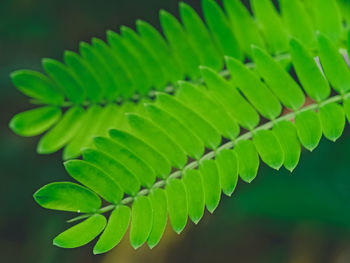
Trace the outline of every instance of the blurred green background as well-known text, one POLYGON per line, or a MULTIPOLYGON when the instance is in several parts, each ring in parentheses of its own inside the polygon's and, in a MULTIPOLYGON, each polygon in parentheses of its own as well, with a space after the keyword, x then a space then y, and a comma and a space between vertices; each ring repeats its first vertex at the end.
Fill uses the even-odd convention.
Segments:
MULTIPOLYGON (((0 85, 1 89, 0 104, 0 162, 1 181, 0 186, 1 214, 0 219, 0 262, 39 263, 140 262, 191 262, 294 263, 350 263, 350 213, 349 209, 350 191, 350 129, 346 128, 343 137, 335 144, 323 139, 317 149, 312 153, 304 151, 299 165, 292 175, 284 169, 278 172, 262 166, 256 180, 250 185, 240 182, 232 198, 223 197, 220 205, 213 215, 206 215, 196 228, 190 222, 180 237, 168 228, 159 246, 150 251, 146 246, 135 252, 128 244, 127 238, 116 248, 106 255, 92 256, 91 244, 82 248, 71 250, 58 249, 52 245, 52 238, 69 226, 65 222, 71 215, 45 210, 34 203, 32 195, 38 188, 52 181, 69 179, 62 166, 61 153, 41 157, 34 152, 38 138, 23 138, 15 135, 8 129, 8 122, 13 115, 31 107, 27 100, 10 84, 9 73, 15 70, 25 68, 41 70, 40 62, 43 57, 61 59, 64 49, 77 50, 79 41, 89 41, 93 36, 104 39, 107 28, 117 30, 121 24, 133 27, 135 19, 144 19, 159 28, 158 11, 163 8, 177 15, 177 0, 127 0, 123 1, 109 0, 92 1, 82 0, 0 0, 0 85)), ((189 4, 200 11, 200 1, 188 0, 189 4)))

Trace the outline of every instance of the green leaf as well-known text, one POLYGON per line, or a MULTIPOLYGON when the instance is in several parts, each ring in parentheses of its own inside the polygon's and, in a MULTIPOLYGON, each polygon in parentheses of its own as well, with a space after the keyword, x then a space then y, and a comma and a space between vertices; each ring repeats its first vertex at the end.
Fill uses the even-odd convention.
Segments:
POLYGON ((220 178, 220 184, 223 191, 227 196, 231 196, 236 187, 238 180, 238 162, 237 157, 234 151, 226 149, 222 149, 216 156, 216 163, 218 170, 220 178))
POLYGON ((33 136, 38 135, 49 129, 53 125, 60 119, 61 115, 61 111, 59 108, 52 106, 46 106, 26 111, 15 115, 11 120, 9 126, 16 134, 23 136, 33 136))
POLYGON ((176 118, 172 116, 163 110, 162 110, 153 104, 147 104, 146 107, 147 113, 157 126, 162 129, 164 133, 165 133, 169 136, 182 147, 187 154, 191 157, 196 159, 200 159, 204 152, 204 145, 196 135, 192 133, 192 131, 185 126, 176 118))
POLYGON ((83 213, 94 213, 99 209, 101 205, 101 201, 99 197, 93 192, 77 184, 68 182, 57 182, 48 184, 41 188, 34 194, 34 199, 40 206, 49 209, 74 212, 83 213))
POLYGON ((67 110, 64 115, 57 124, 42 137, 39 142, 37 148, 37 152, 41 154, 47 154, 55 152, 62 148, 65 145, 73 138, 78 131, 82 124, 85 114, 83 108, 79 106, 75 106, 67 110))
POLYGON ((171 167, 169 161, 161 154, 148 144, 147 144, 138 138, 126 132, 119 130, 113 129, 109 131, 110 138, 122 145, 132 152, 137 156, 142 156, 142 159, 153 168, 157 175, 161 178, 165 178, 170 173, 171 167))
POLYGON ((203 184, 203 188, 205 199, 205 203, 207 208, 210 213, 213 213, 214 211, 217 207, 219 203, 221 194, 220 177, 214 160, 205 160, 200 163, 199 169, 203 184))
POLYGON ((180 87, 176 94, 177 98, 184 102, 190 108, 197 113, 204 119, 209 122, 212 126, 217 128, 220 133, 227 138, 235 139, 239 133, 239 127, 236 121, 229 115, 227 113, 223 107, 214 101, 207 95, 205 94, 206 88, 203 86, 196 86, 188 82, 180 82, 180 87), (222 119, 227 120, 222 122, 222 119), (212 109, 209 112, 208 109, 212 109))
POLYGON ((216 41, 220 48, 223 55, 227 56, 231 56, 240 60, 243 60, 244 56, 242 52, 238 42, 235 36, 228 20, 223 11, 219 6, 214 0, 203 0, 202 3, 203 14, 206 22, 212 33, 216 41))
POLYGON ((148 187, 152 186, 155 180, 155 173, 151 167, 141 159, 141 157, 135 155, 131 152, 125 147, 108 138, 102 137, 94 137, 94 143, 97 149, 101 151, 106 153, 115 159, 121 164, 125 167, 127 167, 132 174, 138 178, 141 185, 148 187))
MULTIPOLYGON (((135 89, 142 94, 147 94, 150 88, 149 80, 144 70, 141 66, 143 64, 132 51, 127 44, 127 43, 121 36, 114 32, 108 29, 107 36, 108 42, 114 51, 118 58, 119 66, 116 71, 115 67, 113 67, 113 71, 117 73, 114 74, 123 74, 127 73, 130 78, 129 82, 130 81, 135 83, 135 89)), ((122 84, 120 80, 117 81, 122 84)))
POLYGON ((172 165, 178 168, 182 168, 186 164, 187 160, 186 154, 180 146, 175 142, 165 133, 157 127, 150 121, 142 117, 135 114, 128 114, 129 123, 135 133, 143 139, 150 144, 154 145, 158 151, 168 158, 172 165))
POLYGON ((126 42, 126 44, 132 51, 139 61, 143 62, 139 64, 142 67, 146 74, 151 86, 155 86, 156 89, 159 90, 163 89, 167 81, 166 77, 167 77, 162 64, 153 53, 151 49, 143 42, 141 38, 136 32, 129 28, 125 26, 121 26, 120 30, 123 37, 126 42))
POLYGON ((346 0, 341 0, 337 1, 337 2, 344 19, 347 23, 349 26, 350 20, 350 2, 346 0))
POLYGON ((43 103, 46 103, 56 105, 61 105, 64 100, 64 96, 60 90, 55 84, 54 82, 47 77, 41 73, 35 71, 29 70, 19 70, 11 73, 11 79, 14 85, 24 94, 30 97, 38 100, 43 103))
POLYGON ((329 81, 334 89, 338 92, 342 94, 346 93, 350 88, 350 74, 349 69, 343 57, 339 52, 337 46, 332 43, 331 40, 321 33, 318 33, 317 37, 318 41, 319 54, 322 66, 326 76, 329 81))
POLYGON ((292 172, 297 165, 299 161, 301 151, 301 147, 297 136, 297 132, 294 124, 290 121, 284 120, 285 121, 280 121, 274 124, 273 131, 279 142, 284 154, 284 164, 285 168, 292 172))
POLYGON ((325 99, 329 96, 330 92, 330 88, 328 82, 325 78, 320 69, 316 63, 313 57, 309 52, 298 40, 292 39, 290 42, 290 51, 294 67, 297 74, 298 78, 307 94, 315 101, 319 102, 325 99))
POLYGON ((187 222, 188 212, 188 208, 187 193, 184 185, 182 181, 178 179, 169 179, 166 184, 165 191, 166 189, 168 208, 169 216, 171 224, 175 232, 180 234, 185 227, 187 222))
POLYGON ((158 93, 157 96, 156 105, 159 105, 161 108, 175 116, 178 116, 185 125, 189 128, 202 140, 206 147, 213 149, 216 149, 219 144, 220 144, 221 140, 220 134, 218 132, 211 124, 189 108, 185 105, 178 99, 176 97, 172 96, 162 93, 158 93), (197 125, 193 125, 194 122, 197 125))
POLYGON ((233 0, 224 0, 223 3, 224 7, 232 23, 233 29, 240 45, 249 56, 251 56, 251 45, 255 45, 265 49, 265 44, 260 32, 257 26, 257 24, 252 17, 249 12, 241 1, 233 0))
POLYGON ((63 64, 62 63, 52 59, 43 59, 42 62, 44 68, 46 72, 59 86, 64 92, 68 99, 75 104, 80 104, 84 101, 85 97, 84 89, 83 89, 82 85, 73 72, 73 71, 63 64))
POLYGON ((112 212, 108 220, 107 225, 93 249, 93 252, 95 255, 105 253, 113 248, 120 242, 128 228, 130 219, 131 211, 128 206, 120 205, 115 208, 112 212))
POLYGON ((273 5, 272 1, 268 0, 252 0, 251 3, 254 15, 257 20, 259 27, 260 27, 267 42, 269 51, 273 54, 279 54, 288 50, 288 34, 286 29, 283 25, 281 19, 273 5))
POLYGON ((235 119, 245 128, 250 130, 256 127, 259 122, 259 115, 255 110, 242 96, 232 84, 227 81, 217 73, 211 69, 207 67, 201 67, 201 72, 204 80, 211 94, 216 101, 221 103, 227 112, 235 119))
POLYGON ((123 196, 123 193, 120 188, 118 184, 108 175, 103 172, 95 166, 85 161, 81 160, 71 160, 64 163, 65 168, 71 177, 78 181, 97 193, 104 199, 109 202, 117 205, 123 196))
MULTIPOLYGON (((95 70, 98 81, 101 85, 102 91, 101 90, 103 99, 104 98, 109 97, 107 98, 108 100, 111 95, 108 91, 113 87, 117 87, 119 88, 116 84, 109 67, 98 52, 88 44, 85 42, 81 42, 79 47, 80 53, 90 66, 95 70)), ((115 94, 111 94, 115 97, 119 94, 113 95, 115 94)))
POLYGON ((329 37, 333 42, 338 43, 342 35, 343 31, 342 20, 340 12, 336 2, 336 0, 330 0, 326 1, 322 0, 312 0, 311 3, 313 6, 315 18, 316 26, 315 24, 316 29, 329 37))
MULTIPOLYGON (((121 114, 123 118, 124 113, 120 106, 112 102, 109 103, 104 105, 103 111, 101 113, 99 117, 99 124, 94 133, 94 136, 107 136, 110 129, 113 128, 117 127, 117 125, 114 121, 119 118, 121 114)), ((122 128, 126 128, 124 127, 119 127, 122 128)))
POLYGON ((149 196, 152 205, 153 213, 153 219, 152 228, 149 236, 147 240, 147 244, 151 249, 157 245, 161 238, 164 232, 166 226, 167 220, 167 197, 165 191, 162 189, 157 188, 151 190, 149 196))
POLYGON ((290 34, 294 37, 300 40, 303 44, 309 48, 311 48, 314 46, 315 42, 314 30, 312 22, 306 9, 301 0, 297 0, 293 1, 287 0, 280 0, 280 7, 282 15, 282 18, 286 25, 289 30, 290 34))
MULTIPOLYGON (((93 37, 92 42, 92 47, 101 57, 108 69, 108 73, 112 80, 109 84, 112 84, 105 87, 105 96, 108 101, 113 101, 120 96, 128 98, 130 96, 135 92, 135 83, 125 65, 123 61, 120 60, 118 54, 114 50, 114 49, 101 40, 93 37)), ((145 90, 140 90, 143 94, 145 93, 145 90)))
POLYGON ((140 189, 140 183, 136 176, 133 174, 123 165, 111 156, 102 152, 98 150, 86 148, 82 152, 84 160, 94 165, 102 171, 107 174, 117 182, 121 186, 122 191, 132 196, 136 195, 140 189))
POLYGON ((233 58, 226 58, 226 63, 231 75, 233 81, 240 89, 243 93, 248 99, 263 116, 267 118, 272 120, 279 116, 281 112, 282 108, 278 100, 266 86, 267 85, 263 84, 255 73, 247 68, 244 64, 233 58))
POLYGON ((253 54, 253 58, 256 65, 257 70, 268 86, 284 105, 289 108, 293 110, 297 110, 304 104, 305 100, 304 94, 301 89, 298 85, 288 73, 266 52, 261 49, 257 47, 252 47, 253 54))
POLYGON ((100 116, 103 110, 101 106, 95 104, 89 107, 87 111, 82 120, 77 132, 74 137, 67 145, 64 149, 63 154, 63 159, 66 160, 70 159, 75 158, 81 155, 81 149, 87 147, 92 144, 91 139, 95 134, 101 122, 100 116))
POLYGON ((164 66, 164 71, 167 75, 168 80, 173 83, 184 77, 184 73, 177 58, 174 57, 173 54, 160 33, 153 27, 145 21, 137 20, 136 22, 137 30, 141 36, 143 41, 152 52, 154 56, 158 59, 160 65, 164 66))
POLYGON ((90 217, 84 221, 68 229, 60 234, 53 240, 53 244, 59 247, 66 248, 74 248, 82 246, 88 243, 93 240, 96 236, 102 232, 106 224, 106 220, 104 216, 99 214, 95 214, 90 217))
POLYGON ((136 249, 143 245, 146 241, 150 234, 152 227, 153 218, 152 207, 151 203, 148 197, 142 196, 137 196, 134 200, 132 207, 132 211, 130 231, 130 242, 133 248, 136 249))
POLYGON ((296 116, 295 120, 298 136, 302 145, 307 149, 311 151, 317 147, 322 136, 322 132, 321 123, 318 114, 317 114, 312 110, 308 110, 300 113, 296 116))
POLYGON ((252 141, 250 140, 239 140, 234 148, 234 152, 235 152, 238 159, 239 174, 242 180, 248 183, 252 182, 255 178, 256 177, 259 165, 259 156, 255 147, 252 141))
POLYGON ((330 103, 320 107, 319 112, 320 119, 323 133, 328 140, 335 141, 341 136, 345 126, 345 114, 343 109, 339 104, 335 103, 330 103))
POLYGON ((75 53, 70 51, 65 51, 64 56, 64 61, 70 68, 75 74, 82 84, 87 97, 91 102, 101 102, 103 94, 101 85, 96 77, 94 69, 88 64, 86 60, 75 53))
POLYGON ((269 130, 259 130, 253 134, 253 141, 256 148, 261 158, 266 164, 275 169, 278 170, 280 169, 284 162, 284 153, 279 142, 273 132, 269 130))
POLYGON ((198 67, 200 63, 198 55, 191 42, 188 40, 187 35, 179 22, 176 18, 169 13, 163 10, 161 10, 159 14, 161 26, 170 46, 174 52, 179 58, 180 63, 181 62, 182 66, 189 77, 194 78, 198 77, 199 75, 198 67), (178 40, 181 39, 181 41, 178 40))
POLYGON ((179 6, 180 16, 185 28, 187 32, 188 38, 191 40, 194 47, 197 52, 200 59, 201 65, 207 66, 219 71, 223 66, 223 60, 220 53, 216 47, 211 36, 208 31, 206 27, 200 17, 192 7, 185 3, 180 2, 179 6))
POLYGON ((185 170, 183 175, 183 179, 182 179, 186 189, 188 202, 188 212, 189 216, 194 223, 197 224, 200 220, 202 217, 204 213, 205 204, 205 200, 202 180, 201 176, 198 170, 186 169, 188 170, 185 170))

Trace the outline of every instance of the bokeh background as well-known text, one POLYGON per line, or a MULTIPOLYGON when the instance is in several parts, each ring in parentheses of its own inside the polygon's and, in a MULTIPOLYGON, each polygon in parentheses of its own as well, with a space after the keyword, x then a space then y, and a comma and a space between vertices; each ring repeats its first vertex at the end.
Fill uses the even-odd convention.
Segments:
MULTIPOLYGON (((106 255, 92 256, 92 244, 73 250, 60 249, 52 245, 52 238, 69 226, 65 222, 71 215, 45 210, 34 203, 32 195, 38 188, 52 181, 69 179, 63 168, 60 153, 47 156, 40 156, 34 152, 38 138, 25 138, 14 135, 8 128, 8 122, 13 115, 31 107, 26 98, 13 87, 9 78, 10 71, 26 68, 40 70, 41 57, 49 57, 61 60, 64 49, 77 50, 79 41, 88 41, 93 37, 105 38, 105 30, 110 29, 118 30, 120 25, 134 26, 135 19, 144 19, 159 28, 158 11, 162 8, 178 15, 178 0, 49 0, 0 0, 0 180, 0 262, 41 263, 140 262, 231 262, 254 263, 350 263, 350 129, 346 128, 343 137, 334 144, 324 139, 313 153, 303 151, 300 163, 292 175, 284 169, 278 172, 262 166, 257 179, 248 185, 240 181, 236 190, 231 198, 224 197, 214 215, 206 214, 197 227, 190 223, 179 237, 169 227, 159 245, 151 251, 145 246, 135 252, 129 245, 127 238, 116 248, 106 255)), ((200 10, 200 1, 187 0, 195 9, 200 10)))

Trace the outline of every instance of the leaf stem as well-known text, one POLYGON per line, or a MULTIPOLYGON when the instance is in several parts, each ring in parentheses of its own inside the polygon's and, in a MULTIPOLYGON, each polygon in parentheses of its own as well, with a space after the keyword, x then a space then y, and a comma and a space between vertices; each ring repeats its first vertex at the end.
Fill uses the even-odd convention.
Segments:
MULTIPOLYGON (((251 139, 254 133, 260 130, 267 130, 272 128, 275 123, 286 120, 290 121, 294 119, 296 115, 308 110, 316 110, 320 107, 327 104, 341 102, 350 96, 350 92, 343 95, 338 95, 331 97, 324 101, 320 103, 314 103, 304 107, 294 112, 283 115, 276 119, 272 121, 267 122, 259 126, 254 129, 243 134, 237 137, 234 141, 230 141, 222 145, 217 149, 207 153, 199 160, 194 161, 185 166, 182 170, 176 171, 169 175, 166 179, 157 181, 150 189, 143 189, 134 197, 129 196, 120 201, 118 205, 113 204, 100 208, 96 213, 102 214, 113 210, 116 206, 121 205, 126 205, 132 202, 135 197, 149 194, 152 189, 164 187, 168 179, 178 178, 182 176, 183 171, 190 169, 194 169, 198 167, 200 163, 204 160, 213 159, 221 150, 228 149, 232 149, 238 141, 251 139)), ((89 214, 85 214, 71 219, 67 221, 69 223, 81 220, 90 217, 93 213, 89 214)))

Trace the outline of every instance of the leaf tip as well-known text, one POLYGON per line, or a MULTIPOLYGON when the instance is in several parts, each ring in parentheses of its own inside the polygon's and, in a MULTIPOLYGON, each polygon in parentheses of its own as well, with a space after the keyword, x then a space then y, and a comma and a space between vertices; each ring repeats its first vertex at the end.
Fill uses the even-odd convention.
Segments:
POLYGON ((217 207, 217 205, 215 206, 210 206, 208 207, 207 205, 207 209, 212 215, 217 207))
POLYGON ((158 243, 152 242, 147 242, 148 247, 152 250, 157 244, 158 243))
POLYGON ((287 168, 288 171, 292 174, 295 168, 287 168))
POLYGON ((98 247, 97 246, 96 244, 95 247, 93 249, 93 254, 96 255, 102 254, 108 251, 103 250, 98 247))
POLYGON ((58 237, 55 237, 52 242, 53 245, 59 247, 64 248, 63 244, 62 243, 59 239, 58 237))
POLYGON ((39 154, 48 154, 52 152, 48 150, 42 142, 41 139, 37 145, 36 152, 39 154))
POLYGON ((177 234, 181 234, 182 230, 183 232, 183 227, 182 229, 174 229, 174 230, 177 234))
POLYGON ((160 19, 164 19, 169 17, 170 16, 170 12, 169 14, 166 10, 163 9, 160 9, 159 13, 160 19))
POLYGON ((271 167, 276 170, 279 171, 283 164, 277 163, 279 164, 272 164, 271 167))
POLYGON ((179 2, 179 7, 180 9, 184 9, 188 7, 188 5, 182 1, 179 2))
POLYGON ((196 225, 198 224, 201 219, 202 215, 201 217, 195 218, 191 218, 193 223, 196 225))
POLYGON ((14 132, 17 133, 16 124, 16 116, 15 116, 10 120, 9 124, 9 128, 14 132))
POLYGON ((142 246, 142 244, 136 243, 131 243, 131 247, 132 246, 134 250, 136 250, 142 246))

